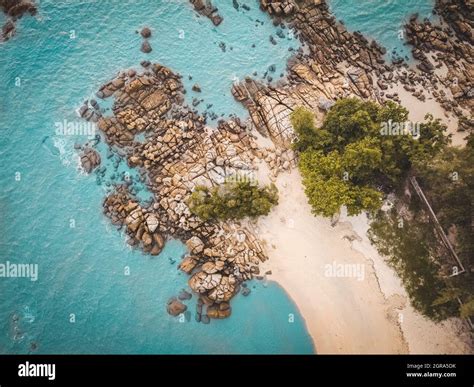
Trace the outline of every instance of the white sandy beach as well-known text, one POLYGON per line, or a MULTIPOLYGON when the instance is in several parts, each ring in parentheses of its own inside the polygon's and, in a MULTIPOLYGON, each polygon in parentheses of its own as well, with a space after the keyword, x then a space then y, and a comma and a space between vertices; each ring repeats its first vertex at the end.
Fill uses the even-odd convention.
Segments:
POLYGON ((268 278, 277 282, 286 290, 297 305, 305 320, 308 329, 314 341, 317 353, 333 354, 469 353, 469 335, 461 333, 462 323, 457 319, 441 324, 434 324, 416 313, 411 306, 397 276, 372 247, 365 234, 368 224, 365 216, 348 219, 344 218, 333 228, 328 219, 313 216, 303 190, 299 173, 296 168, 290 173, 281 174, 276 181, 280 194, 280 202, 269 215, 258 220, 256 233, 266 242, 269 259, 263 266, 263 271, 272 270, 268 278), (328 276, 327 265, 342 265, 362 266, 364 277, 334 277, 328 276))

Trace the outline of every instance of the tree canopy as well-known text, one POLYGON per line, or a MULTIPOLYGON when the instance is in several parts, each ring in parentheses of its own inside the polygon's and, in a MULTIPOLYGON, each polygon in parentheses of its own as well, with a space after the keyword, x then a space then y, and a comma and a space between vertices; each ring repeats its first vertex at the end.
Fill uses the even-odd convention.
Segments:
POLYGON ((268 214, 273 206, 278 204, 278 191, 275 185, 261 187, 249 181, 239 181, 237 182, 227 182, 219 186, 208 188, 204 186, 198 186, 190 196, 188 203, 191 212, 206 221, 236 219, 241 219, 247 217, 255 217, 268 214))
POLYGON ((449 140, 443 133, 447 128, 439 121, 428 115, 423 123, 411 123, 408 119, 408 110, 392 102, 381 105, 374 102, 350 98, 337 101, 327 114, 320 128, 316 127, 313 113, 302 107, 296 108, 292 114, 291 121, 296 134, 294 149, 300 153, 300 161, 299 165, 308 199, 316 215, 331 216, 337 213, 341 206, 346 206, 350 215, 355 215, 363 211, 373 211, 380 207, 382 195, 380 188, 390 189, 397 185, 415 162, 420 163, 434 156, 449 140))

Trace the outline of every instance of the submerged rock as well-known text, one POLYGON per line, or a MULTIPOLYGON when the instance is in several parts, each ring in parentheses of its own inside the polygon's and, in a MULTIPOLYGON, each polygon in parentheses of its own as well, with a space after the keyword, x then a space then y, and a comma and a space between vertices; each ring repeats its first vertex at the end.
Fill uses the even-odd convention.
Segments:
POLYGON ((192 298, 192 294, 183 289, 179 294, 178 297, 178 299, 183 301, 184 300, 188 300, 192 298))
POLYGON ((167 306, 167 313, 173 316, 177 316, 183 313, 187 310, 187 306, 181 302, 175 297, 173 297, 168 301, 167 306))
POLYGON ((195 11, 204 16, 210 19, 213 23, 216 26, 220 25, 224 18, 218 13, 218 8, 214 7, 210 0, 202 1, 204 0, 189 0, 194 7, 195 11))
POLYGON ((150 43, 148 41, 144 41, 142 44, 141 49, 142 52, 146 53, 150 53, 152 50, 150 43))

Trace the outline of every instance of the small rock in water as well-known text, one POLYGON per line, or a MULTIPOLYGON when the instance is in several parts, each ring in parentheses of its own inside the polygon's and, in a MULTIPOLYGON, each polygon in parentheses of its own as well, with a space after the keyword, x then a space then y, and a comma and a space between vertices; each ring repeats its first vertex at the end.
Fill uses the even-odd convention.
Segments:
POLYGON ((172 297, 172 298, 168 300, 167 307, 167 313, 173 316, 177 316, 187 310, 187 306, 180 302, 176 297, 172 297))
POLYGON ((144 41, 142 44, 141 49, 142 52, 146 53, 150 53, 152 50, 150 43, 148 41, 144 41))
POLYGON ((276 45, 277 45, 277 43, 274 37, 272 36, 274 35, 270 35, 269 40, 271 44, 276 45))
POLYGON ((244 296, 248 296, 251 292, 251 290, 247 287, 243 287, 241 291, 241 294, 244 296))
POLYGON ((191 312, 188 310, 184 312, 184 315, 186 322, 190 322, 191 318, 191 312))
POLYGON ((178 299, 183 301, 184 300, 188 300, 192 298, 192 294, 183 289, 179 294, 178 297, 178 299))
POLYGON ((202 315, 201 318, 201 322, 205 324, 209 324, 210 323, 210 319, 208 315, 206 314, 204 315, 202 315))
POLYGON ((285 37, 284 32, 282 30, 278 30, 276 33, 276 34, 280 39, 284 39, 285 37))
POLYGON ((202 91, 199 85, 199 83, 198 85, 197 83, 193 85, 192 89, 194 92, 198 92, 200 93, 202 91))
POLYGON ((141 31, 140 33, 143 38, 150 38, 152 34, 150 28, 146 27, 144 27, 141 31))

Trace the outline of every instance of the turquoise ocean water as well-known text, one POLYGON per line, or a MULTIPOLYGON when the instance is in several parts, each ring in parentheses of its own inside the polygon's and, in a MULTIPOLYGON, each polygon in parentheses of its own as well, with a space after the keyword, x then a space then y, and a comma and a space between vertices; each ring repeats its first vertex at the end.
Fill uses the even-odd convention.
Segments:
POLYGON ((337 19, 343 21, 349 31, 359 31, 369 38, 375 39, 383 46, 387 49, 387 58, 396 57, 401 57, 408 61, 412 59, 410 47, 405 44, 404 35, 399 32, 404 30, 403 25, 408 21, 411 15, 418 13, 420 19, 428 18, 434 19, 432 12, 435 0, 327 0, 331 10, 335 15, 337 19))
MULTIPOLYGON (((80 1, 58 2, 43 0, 39 19, 25 18, 19 23, 17 37, 0 47, 0 76, 2 87, 0 93, 0 179, 2 186, 0 197, 0 262, 39 263, 39 278, 36 283, 25 279, 0 279, 0 353, 27 353, 34 342, 38 353, 308 353, 314 350, 303 321, 294 304, 280 287, 273 283, 253 283, 250 297, 237 296, 233 301, 233 317, 224 321, 213 321, 208 326, 195 322, 193 312, 189 323, 166 315, 165 302, 186 285, 187 277, 176 269, 185 248, 177 241, 168 242, 160 257, 151 258, 129 248, 124 238, 100 212, 107 181, 114 173, 111 159, 106 161, 107 171, 105 179, 80 174, 77 169, 77 156, 72 145, 86 139, 55 136, 55 122, 76 121, 75 109, 118 71, 138 64, 143 59, 160 62, 182 74, 192 100, 191 85, 198 81, 203 91, 200 96, 218 114, 245 113, 232 97, 229 89, 234 79, 257 72, 262 76, 272 64, 276 66, 275 79, 282 72, 291 53, 287 49, 298 44, 294 40, 276 37, 276 31, 267 16, 258 10, 257 1, 248 1, 251 11, 235 10, 230 3, 219 7, 225 20, 217 30, 208 19, 196 16, 186 1, 80 1), (153 29, 152 54, 146 55, 139 51, 141 39, 135 31, 146 25, 153 29), (278 42, 276 46, 269 42, 269 34, 274 34, 278 42), (221 41, 227 46, 225 52, 218 46, 221 41), (130 267, 130 276, 124 276, 125 267, 130 267), (76 38, 69 39, 73 30, 76 38)), ((195 299, 187 304, 194 313, 195 299)), ((117 170, 127 171, 122 164, 117 170)))
MULTIPOLYGON (((169 241, 160 256, 152 258, 128 247, 123 237, 102 214, 101 205, 109 183, 121 181, 123 172, 131 172, 113 156, 108 160, 104 144, 99 145, 106 170, 103 175, 85 176, 78 171, 78 158, 73 143, 86 141, 84 137, 55 136, 55 122, 78 121, 75 111, 85 99, 91 98, 100 85, 124 68, 137 67, 142 59, 163 63, 183 75, 189 103, 194 96, 204 99, 199 108, 212 104, 209 110, 219 115, 237 114, 245 118, 245 110, 233 100, 230 90, 233 81, 255 72, 261 78, 272 64, 276 68, 271 77, 277 80, 291 54, 290 48, 299 46, 286 29, 278 32, 266 15, 259 11, 257 0, 238 1, 250 5, 250 11, 234 9, 231 1, 214 0, 225 20, 217 29, 208 20, 195 14, 186 0, 82 1, 62 1, 42 0, 38 18, 23 18, 18 25, 18 35, 12 40, 0 45, 0 184, 0 262, 35 263, 39 264, 39 279, 35 282, 25 279, 0 279, 0 353, 206 353, 310 353, 315 351, 298 309, 276 283, 253 282, 250 297, 234 297, 232 318, 207 325, 197 323, 192 319, 182 322, 165 314, 165 301, 186 286, 186 276, 177 270, 177 264, 185 249, 179 241, 169 241), (139 51, 141 37, 135 32, 146 25, 152 29, 152 54, 146 55, 139 51), (202 94, 191 93, 191 86, 197 82, 202 87, 202 94), (268 39, 272 34, 279 44, 273 46, 268 39), (130 268, 130 276, 123 275, 126 267, 130 268)), ((339 17, 355 2, 333 0, 333 6, 339 17)), ((347 26, 353 30, 363 28, 352 14, 347 26)), ((148 196, 138 182, 135 186, 144 200, 148 196)), ((396 10, 396 16, 412 13, 406 6, 404 11, 396 10)), ((195 299, 187 304, 194 312, 195 299)))

